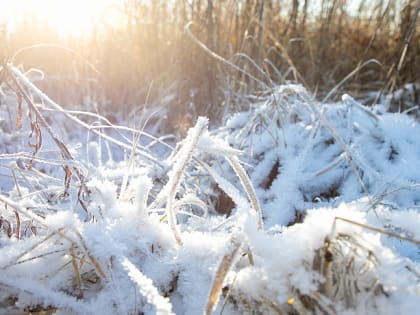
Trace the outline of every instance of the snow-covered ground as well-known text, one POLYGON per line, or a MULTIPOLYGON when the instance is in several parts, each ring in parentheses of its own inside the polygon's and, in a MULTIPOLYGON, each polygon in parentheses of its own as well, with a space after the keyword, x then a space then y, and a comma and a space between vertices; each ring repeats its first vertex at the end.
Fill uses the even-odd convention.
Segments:
POLYGON ((420 137, 420 123, 408 114, 388 113, 386 104, 368 108, 344 94, 341 102, 324 104, 315 101, 300 85, 279 86, 256 102, 249 111, 233 114, 225 125, 209 131, 207 118, 200 117, 185 138, 174 146, 167 144, 164 137, 155 138, 145 129, 116 126, 97 114, 66 111, 36 88, 18 69, 9 66, 1 71, 8 74, 9 85, 3 84, 0 118, 0 314, 25 314, 42 310, 62 314, 400 314, 417 314, 420 302, 420 137))

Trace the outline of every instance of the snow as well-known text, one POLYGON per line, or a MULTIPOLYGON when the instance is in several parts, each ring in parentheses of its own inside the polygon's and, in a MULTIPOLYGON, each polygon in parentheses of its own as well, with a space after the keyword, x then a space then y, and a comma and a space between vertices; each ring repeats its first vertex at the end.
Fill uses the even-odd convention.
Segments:
POLYGON ((340 102, 325 104, 317 102, 299 85, 282 85, 256 101, 251 110, 233 114, 226 124, 209 132, 207 118, 199 118, 196 125, 172 152, 145 129, 140 139, 136 130, 110 124, 97 130, 91 127, 108 123, 97 115, 78 117, 76 112, 66 111, 40 91, 16 68, 11 68, 18 81, 46 104, 37 108, 48 119, 50 134, 41 126, 43 144, 36 156, 27 144, 31 124, 26 114, 22 115, 22 130, 16 127, 17 106, 14 92, 5 86, 0 111, 0 217, 0 314, 22 311, 26 308, 54 308, 58 314, 202 314, 216 306, 214 313, 233 314, 289 314, 417 314, 419 297, 420 170, 417 166, 420 156, 420 123, 408 114, 388 113, 385 104, 367 108, 346 94, 340 102), (232 199, 234 206, 229 217, 216 213, 212 200, 221 190, 232 199), (73 158, 63 157, 54 140, 64 133, 63 142, 73 158), (68 165, 71 173, 66 183, 63 165, 68 165), (55 110, 52 118, 48 106, 55 110))

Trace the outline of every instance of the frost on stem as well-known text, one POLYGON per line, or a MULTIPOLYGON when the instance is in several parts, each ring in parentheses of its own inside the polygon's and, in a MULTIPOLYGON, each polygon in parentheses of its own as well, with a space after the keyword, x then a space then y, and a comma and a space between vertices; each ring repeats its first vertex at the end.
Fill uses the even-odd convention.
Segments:
POLYGON ((208 124, 208 119, 204 117, 199 117, 195 126, 189 130, 183 145, 174 158, 175 164, 174 162, 173 168, 169 175, 169 181, 164 189, 168 192, 167 199, 166 212, 171 229, 178 244, 182 244, 180 232, 176 224, 176 219, 175 206, 174 208, 176 194, 183 175, 192 157, 193 151, 199 141, 200 137, 207 128, 208 124))
POLYGON ((229 163, 236 174, 239 178, 241 183, 245 190, 251 203, 252 208, 257 212, 258 220, 258 229, 263 230, 264 228, 262 215, 262 211, 259 204, 255 191, 251 182, 244 169, 240 163, 238 158, 235 156, 227 156, 226 158, 229 163))
MULTIPOLYGON (((260 230, 264 230, 263 223, 262 212, 254 189, 251 181, 239 161, 238 156, 241 152, 241 151, 234 149, 227 143, 218 139, 211 137, 207 133, 201 137, 198 146, 202 151, 224 157, 237 175, 249 199, 252 208, 257 212, 258 220, 258 227, 260 230)), ((209 167, 204 164, 202 164, 216 181, 221 188, 229 195, 236 204, 243 204, 241 198, 235 197, 239 195, 234 187, 226 182, 224 178, 220 176, 209 167)))
POLYGON ((172 311, 172 306, 168 298, 165 298, 160 295, 158 290, 154 284, 152 280, 145 275, 137 268, 126 258, 124 257, 121 262, 121 264, 126 271, 127 271, 130 278, 133 282, 137 284, 140 292, 147 302, 155 307, 156 314, 167 315, 174 314, 172 311))
POLYGON ((153 184, 150 178, 146 176, 142 176, 139 178, 136 195, 137 211, 137 212, 141 217, 145 217, 147 214, 147 200, 151 189, 153 185, 153 184))

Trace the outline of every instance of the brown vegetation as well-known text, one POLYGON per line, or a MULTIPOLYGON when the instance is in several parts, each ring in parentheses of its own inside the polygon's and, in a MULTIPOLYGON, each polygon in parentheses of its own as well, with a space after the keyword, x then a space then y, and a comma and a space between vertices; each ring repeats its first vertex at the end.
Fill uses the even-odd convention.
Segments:
POLYGON ((9 60, 20 48, 45 43, 68 47, 71 51, 55 46, 44 46, 22 51, 15 56, 13 63, 23 65, 25 69, 36 67, 48 74, 44 82, 38 82, 54 99, 66 104, 96 104, 104 108, 131 111, 135 106, 159 104, 167 94, 176 96, 170 101, 170 108, 176 108, 181 118, 187 112, 194 116, 200 114, 220 118, 228 105, 230 109, 244 105, 243 96, 266 89, 273 83, 289 81, 300 82, 316 95, 324 95, 348 74, 369 59, 375 59, 379 63, 370 63, 358 72, 344 88, 358 96, 368 91, 390 91, 406 83, 419 81, 420 55, 420 36, 418 18, 420 2, 415 0, 362 0, 358 8, 350 10, 351 0, 165 0, 143 1, 126 1, 121 9, 125 18, 124 24, 116 29, 99 23, 88 39, 62 38, 47 26, 47 22, 34 19, 30 14, 11 32, 1 31, 1 55, 9 60), (184 29, 191 20, 189 31, 210 50, 225 60, 214 58, 188 36, 184 29), (250 77, 263 81, 267 86, 263 86, 250 77), (242 70, 229 66, 228 61, 242 70))

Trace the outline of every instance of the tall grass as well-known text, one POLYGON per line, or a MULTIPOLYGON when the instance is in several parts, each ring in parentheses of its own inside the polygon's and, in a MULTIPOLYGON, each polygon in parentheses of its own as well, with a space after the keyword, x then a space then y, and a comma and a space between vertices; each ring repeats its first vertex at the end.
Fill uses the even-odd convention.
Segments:
POLYGON ((352 0, 178 0, 169 2, 165 0, 148 1, 125 1, 121 9, 127 20, 118 30, 99 22, 90 39, 61 38, 43 21, 34 19, 29 12, 13 30, 1 32, 1 56, 8 59, 20 48, 41 43, 52 43, 71 48, 76 54, 51 46, 23 51, 15 57, 14 64, 21 63, 27 69, 34 66, 45 70, 48 78, 38 84, 60 103, 75 104, 94 104, 112 109, 121 108, 128 112, 136 105, 159 103, 168 94, 176 96, 170 101, 171 121, 178 130, 187 127, 201 114, 219 118, 223 115, 225 106, 232 108, 245 101, 242 96, 263 89, 254 79, 213 58, 185 34, 184 27, 192 20, 191 32, 210 50, 266 83, 282 83, 288 80, 301 82, 312 92, 323 96, 348 74, 364 62, 373 58, 379 62, 363 69, 347 84, 346 90, 358 95, 373 90, 390 91, 408 82, 419 81, 420 49, 420 35, 417 20, 420 4, 414 0, 362 0, 358 8, 351 9, 352 0), (95 67, 99 73, 94 72, 86 61, 95 67))

